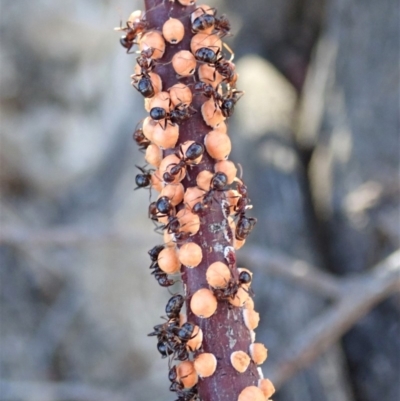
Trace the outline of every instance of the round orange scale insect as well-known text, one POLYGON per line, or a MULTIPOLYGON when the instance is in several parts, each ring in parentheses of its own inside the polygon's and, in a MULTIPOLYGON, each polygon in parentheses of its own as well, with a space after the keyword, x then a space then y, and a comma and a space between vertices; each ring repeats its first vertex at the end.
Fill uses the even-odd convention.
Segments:
POLYGON ((195 71, 197 63, 195 57, 190 51, 186 50, 182 50, 174 54, 172 58, 172 65, 176 73, 180 76, 185 77, 193 75, 195 71))
POLYGON ((171 18, 165 22, 162 28, 162 33, 166 41, 172 44, 175 44, 180 43, 184 36, 184 25, 179 19, 171 18))
POLYGON ((201 247, 197 244, 193 242, 189 242, 184 244, 180 247, 178 256, 180 262, 188 268, 192 268, 196 267, 200 264, 203 257, 202 251, 201 247))
POLYGON ((198 202, 201 202, 203 197, 204 197, 205 192, 199 188, 197 187, 191 187, 187 188, 185 193, 184 196, 184 201, 185 205, 191 209, 192 209, 194 205, 198 202))
POLYGON ((217 360, 215 356, 211 353, 202 353, 195 358, 194 363, 194 367, 198 375, 202 378, 204 378, 209 377, 213 375, 216 369, 217 365, 217 360))
POLYGON ((254 310, 254 306, 255 307, 253 299, 250 296, 244 304, 243 307, 246 309, 254 310))
POLYGON ((202 116, 205 123, 212 128, 216 127, 226 119, 223 115, 221 110, 216 105, 213 99, 211 98, 203 103, 201 110, 202 116))
POLYGON ((162 160, 163 156, 161 149, 156 144, 152 143, 147 147, 145 154, 145 159, 147 163, 155 167, 159 166, 162 160))
POLYGON ((163 238, 165 246, 171 248, 175 248, 175 244, 173 235, 168 233, 168 231, 164 229, 163 238))
POLYGON ((157 122, 153 130, 152 137, 152 141, 156 144, 163 149, 167 149, 175 147, 179 137, 179 127, 177 124, 173 124, 167 123, 165 128, 164 124, 157 122))
POLYGON ((195 292, 192 297, 190 301, 190 307, 193 313, 197 316, 201 318, 208 318, 214 314, 217 309, 218 302, 212 291, 206 288, 202 288, 195 292))
POLYGON ((154 52, 152 56, 153 59, 160 59, 164 55, 165 49, 165 42, 161 32, 153 30, 155 31, 149 31, 144 34, 141 38, 139 42, 139 47, 140 51, 150 48, 154 48, 154 52))
POLYGON ((231 353, 230 359, 232 366, 240 373, 244 373, 247 369, 250 363, 251 359, 249 355, 243 351, 236 351, 231 353))
POLYGON ((232 146, 231 145, 231 141, 228 135, 223 133, 218 132, 213 130, 206 135, 204 141, 205 146, 210 156, 219 161, 227 159, 231 151, 232 146))
POLYGON ((234 239, 234 248, 235 250, 239 250, 245 243, 246 242, 245 238, 244 240, 237 240, 235 237, 234 239))
POLYGON ((155 129, 158 124, 158 123, 153 120, 149 117, 146 117, 143 121, 142 128, 144 136, 148 139, 148 140, 153 141, 153 134, 155 129))
POLYGON ((130 26, 135 22, 136 22, 140 21, 144 14, 144 11, 140 10, 136 10, 132 12, 128 18, 127 22, 130 26))
POLYGON ((163 185, 162 181, 159 176, 159 171, 157 170, 152 174, 151 178, 151 182, 152 188, 156 190, 157 192, 161 192, 163 187, 163 185))
POLYGON ((181 105, 189 106, 192 103, 193 95, 189 87, 183 84, 179 83, 171 87, 169 90, 171 101, 174 106, 181 105))
POLYGON ((198 187, 205 191, 206 191, 210 190, 211 182, 211 181, 213 177, 213 173, 207 170, 203 170, 197 175, 196 179, 196 183, 198 187))
POLYGON ((214 171, 217 172, 222 172, 226 174, 228 179, 228 185, 232 184, 235 178, 237 173, 237 169, 233 162, 229 160, 224 160, 222 161, 218 161, 214 166, 214 171))
POLYGON ((197 350, 201 347, 203 339, 203 332, 200 328, 200 327, 196 325, 194 329, 192 338, 186 343, 187 349, 193 352, 197 350))
POLYGON ((195 4, 196 0, 178 0, 179 3, 184 6, 189 6, 195 4))
POLYGON ((254 310, 254 309, 247 308, 242 310, 244 322, 246 326, 249 330, 253 330, 256 329, 259 323, 260 319, 259 313, 254 310))
POLYGON ((165 247, 160 253, 157 260, 159 266, 161 270, 168 274, 172 274, 177 273, 180 269, 181 265, 179 261, 176 249, 171 247, 165 247))
POLYGON ((233 299, 231 298, 229 298, 229 303, 234 306, 237 307, 243 307, 249 297, 248 291, 241 287, 239 287, 239 288, 233 299))
POLYGON ((231 273, 228 266, 222 262, 217 261, 211 264, 207 269, 206 274, 206 278, 207 282, 211 287, 216 288, 221 288, 226 287, 231 277, 231 273))
POLYGON ((239 395, 238 400, 239 401, 265 401, 265 397, 263 392, 262 391, 262 390, 255 386, 249 386, 245 388, 244 388, 239 395))
POLYGON ((268 354, 268 351, 262 343, 254 343, 250 345, 249 350, 249 351, 252 361, 258 365, 262 364, 267 358, 268 354))
POLYGON ((160 92, 156 94, 150 99, 150 103, 149 105, 150 109, 154 107, 160 107, 164 109, 168 112, 170 112, 171 108, 171 103, 170 94, 167 92, 160 92))
POLYGON ((198 376, 196 372, 194 367, 194 363, 191 361, 184 361, 177 365, 176 371, 177 373, 177 380, 181 382, 185 388, 191 388, 198 383, 198 376))
POLYGON ((182 209, 177 213, 176 217, 178 218, 180 225, 180 231, 185 232, 187 232, 193 235, 195 234, 199 231, 200 225, 200 220, 199 216, 193 213, 187 209, 182 209))
POLYGON ((170 199, 171 203, 173 206, 177 206, 183 199, 184 193, 184 189, 183 185, 179 183, 180 184, 167 184, 162 190, 160 196, 166 196, 170 199))
POLYGON ((215 52, 223 50, 222 49, 222 42, 219 36, 205 33, 198 33, 192 37, 190 47, 193 54, 199 49, 202 48, 209 48, 211 49, 215 52))
POLYGON ((275 393, 275 389, 273 384, 272 383, 269 379, 260 379, 258 383, 258 387, 260 388, 264 395, 267 399, 273 395, 275 393))
POLYGON ((207 64, 201 64, 198 68, 198 73, 200 81, 204 82, 211 85, 215 90, 222 81, 224 77, 214 69, 216 68, 207 64))

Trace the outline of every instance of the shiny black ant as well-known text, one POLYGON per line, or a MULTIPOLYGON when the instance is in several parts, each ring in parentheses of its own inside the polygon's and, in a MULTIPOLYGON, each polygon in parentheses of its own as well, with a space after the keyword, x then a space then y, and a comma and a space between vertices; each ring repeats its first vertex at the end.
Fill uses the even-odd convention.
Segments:
POLYGON ((219 16, 221 17, 216 17, 217 10, 214 7, 206 11, 202 7, 198 8, 204 13, 193 20, 192 25, 192 31, 196 33, 213 27, 213 31, 215 31, 222 38, 230 34, 231 25, 229 19, 224 15, 219 16), (212 14, 207 13, 211 10, 212 14))
POLYGON ((125 28, 121 24, 119 28, 115 28, 115 30, 122 31, 126 34, 120 38, 120 43, 123 47, 127 49, 127 53, 129 53, 131 48, 136 44, 141 35, 145 32, 148 27, 148 22, 146 21, 144 16, 141 17, 137 17, 132 21, 127 20, 125 28))
POLYGON ((250 273, 243 271, 239 273, 238 281, 235 281, 232 277, 228 282, 226 287, 222 288, 212 288, 213 292, 216 298, 221 301, 232 299, 234 299, 240 287, 244 284, 250 284, 252 279, 250 273))
POLYGON ((140 73, 131 75, 132 82, 132 86, 140 93, 146 98, 150 98, 154 96, 155 92, 149 73, 154 69, 155 65, 155 61, 151 58, 155 50, 152 48, 148 48, 141 51, 140 55, 137 59, 137 63, 140 68, 140 73))
POLYGON ((242 214, 239 214, 239 218, 236 224, 235 233, 235 238, 238 240, 245 240, 251 232, 257 222, 257 218, 250 218, 246 217, 244 213, 240 213, 242 214))
POLYGON ((149 208, 149 216, 151 220, 156 221, 161 217, 168 217, 172 215, 175 215, 175 209, 171 202, 170 198, 166 196, 161 196, 158 200, 150 203, 149 208))
POLYGON ((160 107, 153 107, 150 111, 150 116, 153 120, 157 121, 165 119, 164 131, 169 120, 173 124, 179 124, 192 117, 196 112, 192 107, 182 103, 180 103, 175 106, 176 107, 170 111, 172 112, 167 112, 164 108, 160 107))
POLYGON ((171 163, 172 166, 169 171, 166 171, 163 175, 163 181, 167 183, 171 183, 175 180, 175 176, 179 174, 181 170, 203 155, 204 151, 204 147, 201 143, 195 142, 189 146, 183 155, 182 144, 176 154, 180 159, 179 163, 171 163))
POLYGON ((161 270, 158 264, 157 260, 156 260, 149 266, 151 267, 149 268, 153 270, 151 274, 152 276, 153 274, 155 278, 158 283, 161 287, 169 287, 175 284, 178 281, 169 278, 167 273, 161 270))
POLYGON ((132 137, 138 146, 140 151, 143 151, 147 149, 147 148, 151 143, 152 142, 148 139, 146 137, 143 132, 143 129, 141 128, 137 128, 134 132, 132 137))
POLYGON ((151 184, 151 178, 154 171, 153 169, 146 170, 144 167, 142 167, 135 165, 142 173, 141 174, 137 174, 135 178, 135 182, 137 186, 134 190, 136 190, 140 188, 145 188, 150 186, 151 184))
POLYGON ((201 201, 200 201, 193 205, 192 212, 200 215, 206 211, 211 204, 213 199, 216 192, 222 192, 227 190, 227 185, 228 179, 225 173, 221 172, 216 172, 213 176, 211 180, 210 186, 210 190, 203 196, 201 201))

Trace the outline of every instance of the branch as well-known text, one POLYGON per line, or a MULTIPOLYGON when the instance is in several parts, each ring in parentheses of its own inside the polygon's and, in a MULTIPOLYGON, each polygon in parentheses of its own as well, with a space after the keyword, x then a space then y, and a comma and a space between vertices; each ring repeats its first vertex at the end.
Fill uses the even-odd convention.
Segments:
POLYGON ((400 290, 400 251, 398 250, 374 267, 371 272, 357 275, 349 278, 341 279, 341 299, 322 316, 314 319, 303 332, 294 338, 285 356, 268 370, 268 376, 278 388, 296 373, 307 367, 323 352, 336 342, 358 321, 364 316, 376 305, 390 295, 400 290))

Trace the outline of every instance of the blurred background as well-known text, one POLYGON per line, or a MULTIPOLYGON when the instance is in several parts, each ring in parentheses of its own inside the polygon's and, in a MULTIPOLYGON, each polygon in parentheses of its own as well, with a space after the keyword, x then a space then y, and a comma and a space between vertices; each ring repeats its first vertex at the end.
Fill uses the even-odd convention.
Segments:
MULTIPOLYGON (((233 49, 240 77, 238 88, 246 91, 228 125, 234 148, 231 159, 242 165, 258 224, 239 256, 240 264, 256 271, 255 302, 262 319, 256 337, 269 348, 269 357, 262 369, 278 388, 274 401, 396 401, 400 400, 399 255, 399 146, 399 6, 397 0, 212 0, 209 4, 230 17, 234 35, 226 40, 233 49)), ((169 294, 150 277, 147 250, 161 241, 147 218, 148 191, 134 191, 135 164, 143 165, 143 158, 130 138, 136 124, 145 115, 142 98, 129 84, 136 56, 126 55, 113 28, 143 4, 139 1, 106 1, 2 0, 0 69, 1 125, 0 157, 1 217, 1 299, 0 400, 5 401, 151 401, 175 399, 168 391, 167 364, 157 353, 154 339, 145 336, 160 319, 169 294)))

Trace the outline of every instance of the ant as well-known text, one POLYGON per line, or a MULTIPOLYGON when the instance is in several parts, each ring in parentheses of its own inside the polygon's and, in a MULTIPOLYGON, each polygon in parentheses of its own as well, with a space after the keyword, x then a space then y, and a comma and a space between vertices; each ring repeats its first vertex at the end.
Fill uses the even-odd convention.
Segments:
POLYGON ((213 176, 211 180, 210 187, 210 191, 206 192, 201 201, 197 202, 192 208, 192 212, 196 214, 203 214, 208 208, 212 202, 213 199, 216 192, 224 192, 227 188, 227 183, 228 179, 225 173, 221 172, 216 172, 213 176))
POLYGON ((167 273, 161 270, 157 262, 157 260, 154 260, 150 266, 150 269, 153 269, 152 276, 153 274, 158 283, 161 287, 169 287, 175 284, 177 281, 174 280, 169 278, 167 273))
POLYGON ((214 7, 206 11, 202 7, 198 8, 204 13, 193 20, 192 25, 192 32, 196 33, 200 32, 212 27, 216 31, 218 35, 222 38, 230 34, 231 25, 229 20, 225 15, 221 15, 221 17, 216 17, 217 11, 214 7), (209 14, 208 11, 212 11, 212 14, 209 14))
POLYGON ((120 42, 123 47, 127 49, 127 53, 129 53, 131 48, 137 43, 137 39, 143 34, 148 27, 148 23, 145 19, 145 16, 141 16, 141 12, 139 16, 135 16, 133 20, 128 20, 126 23, 126 27, 123 28, 121 24, 119 28, 115 28, 115 30, 122 31, 126 34, 120 38, 120 42))
POLYGON ((235 238, 238 240, 245 240, 249 234, 250 234, 254 227, 257 222, 257 218, 249 218, 245 216, 244 212, 240 214, 239 213, 239 218, 236 225, 235 234, 235 238))
POLYGON ((176 107, 170 111, 172 112, 167 112, 164 108, 160 107, 153 107, 150 111, 150 116, 153 120, 157 121, 165 119, 164 131, 166 128, 168 119, 173 124, 179 124, 192 117, 196 112, 193 108, 183 103, 180 103, 175 106, 176 107))
POLYGON ((140 55, 137 59, 137 63, 140 68, 140 73, 131 75, 132 82, 132 86, 140 93, 146 98, 150 98, 154 96, 155 92, 149 73, 154 69, 155 65, 155 61, 151 58, 155 50, 155 49, 150 47, 141 51, 140 55))
POLYGON ((133 135, 133 139, 136 143, 138 146, 140 151, 145 151, 151 143, 151 141, 144 135, 143 130, 142 128, 138 128, 134 131, 133 135))
POLYGON ((179 163, 171 163, 172 166, 169 172, 168 171, 163 174, 163 181, 167 183, 171 183, 175 180, 175 176, 179 174, 181 170, 197 159, 203 155, 204 151, 204 146, 200 143, 194 141, 188 148, 183 155, 182 144, 176 154, 180 159, 179 163))
POLYGON ((143 174, 137 174, 135 178, 135 182, 137 186, 134 190, 136 190, 140 188, 145 188, 150 186, 151 184, 151 178, 154 171, 155 170, 149 169, 151 170, 147 170, 143 167, 142 167, 135 165, 142 173, 143 174))
POLYGON ((171 202, 170 198, 166 196, 161 196, 158 200, 150 203, 149 208, 149 216, 151 220, 156 221, 161 217, 169 217, 173 214, 174 216, 175 212, 175 209, 171 202))
POLYGON ((205 96, 209 98, 214 97, 216 107, 219 107, 224 117, 228 118, 233 114, 234 108, 238 100, 242 97, 244 92, 235 90, 231 91, 228 95, 221 95, 216 88, 215 90, 212 85, 202 82, 197 82, 194 87, 194 90, 199 92, 205 96))
POLYGON ((228 282, 226 287, 222 288, 213 288, 213 292, 216 298, 221 301, 225 300, 234 299, 239 288, 244 284, 250 284, 252 279, 250 274, 246 271, 243 271, 239 274, 238 281, 235 281, 232 277, 228 282))

